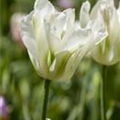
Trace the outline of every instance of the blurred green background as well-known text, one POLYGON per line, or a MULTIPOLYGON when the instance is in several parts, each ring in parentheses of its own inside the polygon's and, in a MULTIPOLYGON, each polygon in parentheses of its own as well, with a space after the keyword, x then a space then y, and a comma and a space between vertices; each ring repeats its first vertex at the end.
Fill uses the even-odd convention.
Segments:
MULTIPOLYGON (((43 102, 44 89, 43 88, 44 84, 44 80, 39 77, 35 71, 30 61, 26 50, 21 41, 21 37, 20 37, 18 28, 19 24, 19 19, 21 19, 24 15, 29 13, 33 8, 34 0, 1 0, 0 3, 0 95, 6 100, 8 116, 5 120, 40 120, 41 114, 41 110, 43 102)), ((100 90, 101 70, 101 66, 94 61, 90 58, 85 58, 80 64, 76 72, 71 80, 60 83, 55 81, 52 82, 51 86, 47 116, 53 120, 101 120, 100 115, 100 90)), ((107 116, 108 120, 120 120, 120 63, 116 64, 116 65, 108 67, 106 86, 106 96, 107 116)), ((58 9, 62 10, 68 7, 76 7, 76 14, 78 17, 80 7, 85 0, 50 0, 56 7, 58 9)), ((96 0, 90 0, 92 7, 96 2, 96 0)), ((116 6, 117 6, 119 0, 115 0, 116 6)))

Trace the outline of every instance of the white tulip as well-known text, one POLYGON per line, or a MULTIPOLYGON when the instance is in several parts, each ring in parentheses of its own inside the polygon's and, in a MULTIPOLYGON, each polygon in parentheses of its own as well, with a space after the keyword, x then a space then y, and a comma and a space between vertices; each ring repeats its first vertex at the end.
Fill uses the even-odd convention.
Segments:
POLYGON ((22 20, 21 27, 21 35, 24 43, 28 51, 31 60, 36 70, 41 77, 45 79, 54 80, 68 80, 71 78, 75 71, 80 61, 86 54, 90 49, 89 44, 92 48, 93 45, 101 40, 101 36, 103 37, 105 35, 98 36, 100 38, 97 38, 98 30, 96 33, 92 35, 89 29, 76 29, 75 24, 75 16, 74 9, 68 9, 62 12, 58 12, 48 0, 36 0, 35 4, 34 9, 31 13, 22 20), (96 39, 91 42, 89 42, 89 39, 96 39))
MULTIPOLYGON (((96 15, 98 16, 94 19, 92 19, 90 11, 91 7, 89 1, 87 1, 83 3, 80 11, 79 20, 77 23, 77 27, 76 27, 78 31, 80 30, 88 32, 86 34, 86 38, 84 38, 84 42, 85 40, 88 44, 87 49, 89 49, 90 53, 89 51, 90 54, 91 52, 92 51, 94 47, 98 46, 107 36, 108 34, 104 24, 103 25, 103 20, 101 15, 99 14, 96 15)), ((77 33, 80 34, 82 33, 77 33)), ((79 39, 81 39, 80 37, 79 39)))
POLYGON ((92 18, 96 18, 96 17, 99 13, 102 16, 104 24, 105 25, 108 32, 108 37, 93 49, 92 54, 93 58, 98 62, 105 65, 112 65, 120 61, 120 5, 118 9, 116 9, 114 5, 114 1, 112 0, 99 0, 92 10, 91 14, 92 18))

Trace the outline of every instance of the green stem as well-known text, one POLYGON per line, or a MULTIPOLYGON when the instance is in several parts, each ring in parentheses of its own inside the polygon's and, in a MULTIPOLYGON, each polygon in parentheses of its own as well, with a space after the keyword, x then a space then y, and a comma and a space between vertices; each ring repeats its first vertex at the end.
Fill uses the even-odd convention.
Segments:
POLYGON ((107 68, 108 67, 104 66, 102 68, 102 75, 101 88, 101 120, 107 120, 106 117, 106 111, 105 98, 106 100, 105 95, 106 97, 105 92, 105 86, 106 78, 107 68))
POLYGON ((45 89, 44 100, 43 107, 42 120, 46 120, 46 114, 48 101, 49 94, 49 90, 51 81, 49 80, 45 80, 45 84, 44 89, 45 89))

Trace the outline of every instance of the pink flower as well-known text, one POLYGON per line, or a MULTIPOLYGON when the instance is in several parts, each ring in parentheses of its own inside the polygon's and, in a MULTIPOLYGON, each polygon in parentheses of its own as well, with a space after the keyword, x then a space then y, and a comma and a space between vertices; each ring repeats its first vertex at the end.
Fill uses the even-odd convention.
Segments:
POLYGON ((66 8, 72 8, 74 6, 72 0, 58 0, 58 2, 59 6, 60 6, 65 9, 66 8))
POLYGON ((16 13, 12 15, 11 20, 11 33, 14 41, 18 43, 20 46, 24 48, 24 45, 21 38, 20 31, 20 23, 23 18, 25 15, 26 14, 20 13, 16 13))
POLYGON ((3 96, 0 96, 0 120, 8 120, 8 110, 6 102, 3 96))

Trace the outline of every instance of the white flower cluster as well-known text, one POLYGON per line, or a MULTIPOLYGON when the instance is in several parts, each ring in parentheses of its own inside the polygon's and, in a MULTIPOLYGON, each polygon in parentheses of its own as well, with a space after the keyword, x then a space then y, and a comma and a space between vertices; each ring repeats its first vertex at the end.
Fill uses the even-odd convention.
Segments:
POLYGON ((21 35, 24 43, 28 51, 31 60, 35 68, 39 75, 45 79, 54 80, 66 80, 71 78, 80 62, 83 57, 90 53, 93 58, 100 63, 106 65, 111 65, 117 63, 120 59, 120 5, 118 9, 115 9, 113 0, 99 0, 93 8, 92 10, 88 1, 84 3, 81 8, 79 18, 79 22, 76 23, 75 18, 75 10, 70 8, 67 9, 61 12, 57 11, 51 3, 47 0, 35 0, 34 10, 22 20, 21 27, 21 35))

